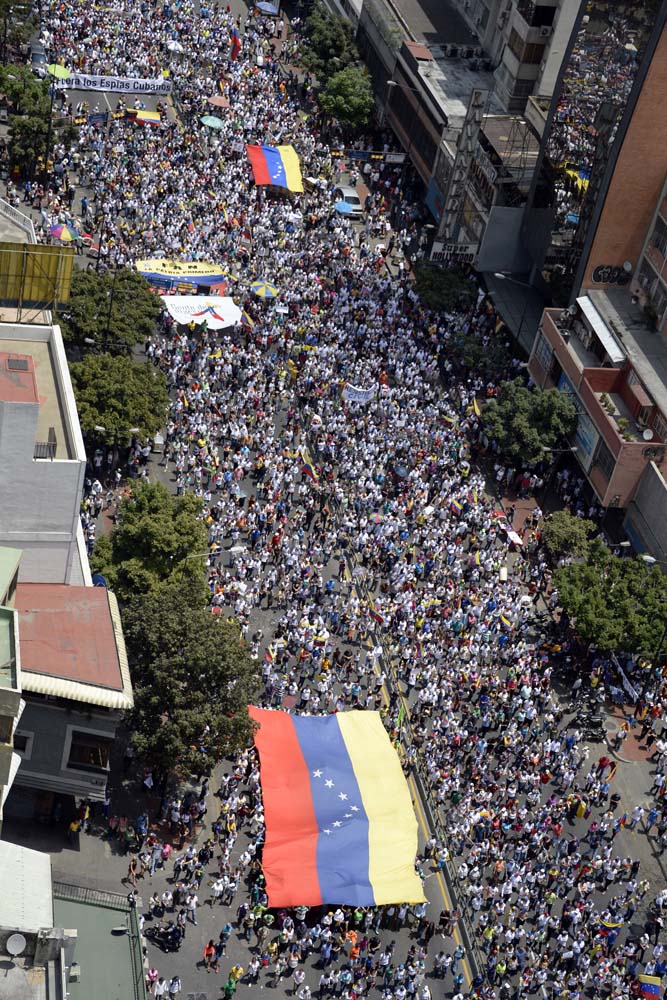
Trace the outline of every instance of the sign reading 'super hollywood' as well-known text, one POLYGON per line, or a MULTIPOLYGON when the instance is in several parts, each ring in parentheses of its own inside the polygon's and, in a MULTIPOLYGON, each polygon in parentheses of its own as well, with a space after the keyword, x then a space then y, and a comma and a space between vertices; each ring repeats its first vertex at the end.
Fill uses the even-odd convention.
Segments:
POLYGON ((85 90, 132 94, 139 93, 165 95, 171 94, 172 82, 161 77, 154 79, 130 78, 72 73, 65 79, 59 79, 54 81, 57 88, 69 90, 85 90))

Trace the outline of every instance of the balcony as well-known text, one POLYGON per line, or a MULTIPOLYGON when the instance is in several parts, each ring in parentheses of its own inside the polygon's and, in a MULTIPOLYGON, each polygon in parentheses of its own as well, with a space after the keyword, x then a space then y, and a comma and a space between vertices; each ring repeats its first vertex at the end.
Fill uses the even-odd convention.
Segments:
POLYGON ((615 392, 600 392, 596 394, 599 404, 605 411, 617 434, 626 442, 645 443, 642 436, 645 428, 636 421, 631 411, 621 396, 615 392))

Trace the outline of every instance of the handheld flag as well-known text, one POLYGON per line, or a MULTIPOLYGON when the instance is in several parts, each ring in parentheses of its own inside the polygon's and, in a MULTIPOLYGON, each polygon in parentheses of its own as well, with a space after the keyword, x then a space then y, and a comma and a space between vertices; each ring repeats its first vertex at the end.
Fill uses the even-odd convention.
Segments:
POLYGON ((241 48, 241 43, 238 28, 234 26, 231 36, 231 61, 237 61, 241 48))
POLYGON ((640 974, 637 978, 639 985, 639 993, 650 1000, 661 997, 661 978, 644 974, 640 974))

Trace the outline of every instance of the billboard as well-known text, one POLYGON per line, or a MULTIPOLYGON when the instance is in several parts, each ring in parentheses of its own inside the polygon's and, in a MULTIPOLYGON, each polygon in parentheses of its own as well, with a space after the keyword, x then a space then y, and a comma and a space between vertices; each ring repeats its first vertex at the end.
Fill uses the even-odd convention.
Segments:
POLYGON ((18 308, 52 309, 69 299, 75 252, 71 247, 2 242, 0 246, 0 305, 18 308))

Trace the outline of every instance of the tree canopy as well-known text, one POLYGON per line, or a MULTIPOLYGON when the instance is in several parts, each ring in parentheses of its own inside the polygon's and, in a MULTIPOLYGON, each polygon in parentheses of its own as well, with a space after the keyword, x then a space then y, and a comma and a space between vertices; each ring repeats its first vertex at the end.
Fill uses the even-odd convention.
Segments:
POLYGON ((13 112, 9 120, 9 151, 11 167, 17 166, 22 176, 33 177, 38 161, 42 162, 46 153, 49 117, 51 112, 51 105, 48 79, 39 79, 28 66, 12 65, 8 67, 0 67, 0 91, 6 94, 11 103, 13 112))
POLYGON ((329 79, 352 63, 359 61, 359 54, 354 37, 354 30, 347 18, 331 13, 322 3, 317 2, 305 22, 304 31, 307 41, 300 59, 303 68, 314 74, 321 84, 325 84, 329 79))
POLYGON ((477 288, 474 282, 463 272, 455 268, 444 268, 420 263, 415 270, 415 277, 416 289, 424 305, 435 311, 449 311, 466 306, 476 301, 477 295, 477 288))
POLYGON ((374 105, 374 98, 369 74, 365 67, 350 65, 330 77, 319 96, 320 105, 327 114, 354 127, 361 127, 370 121, 374 105))
POLYGON ((135 704, 128 720, 132 730, 132 742, 142 759, 162 773, 174 770, 182 774, 207 775, 221 758, 248 744, 253 727, 246 708, 257 691, 257 669, 242 643, 238 622, 217 618, 199 598, 196 583, 187 579, 174 581, 164 588, 135 598, 123 611, 123 628, 132 670, 135 704))
POLYGON ((558 590, 558 602, 566 611, 583 640, 605 652, 641 653, 650 656, 658 649, 663 633, 667 608, 667 579, 658 567, 649 567, 640 559, 615 557, 601 539, 595 539, 590 543, 586 560, 574 563, 554 571, 554 583, 558 590))
POLYGON ((70 299, 62 307, 59 318, 65 343, 85 351, 96 348, 112 354, 129 354, 137 343, 145 341, 154 331, 160 312, 160 299, 152 293, 144 277, 129 268, 121 268, 115 274, 76 269, 73 274, 70 299))
POLYGON ((202 502, 192 494, 173 496, 163 484, 138 481, 133 486, 131 496, 120 503, 117 525, 109 536, 100 536, 91 558, 91 569, 104 575, 110 587, 124 603, 137 595, 153 592, 166 582, 196 581, 201 599, 205 594, 205 559, 200 555, 208 549, 208 533, 205 525, 198 517, 202 502))
POLYGON ((169 400, 163 375, 150 364, 135 362, 132 358, 105 354, 88 354, 82 361, 71 364, 70 368, 82 430, 86 437, 112 443, 114 439, 128 441, 135 427, 142 436, 153 436, 164 424, 169 400))
POLYGON ((577 557, 582 557, 586 555, 589 549, 591 536, 597 529, 596 524, 592 521, 575 516, 564 509, 553 513, 545 520, 542 529, 542 537, 552 557, 566 556, 577 557))
POLYGON ((554 389, 527 388, 521 379, 502 383, 498 396, 484 404, 482 415, 487 435, 495 440, 501 453, 508 459, 530 465, 536 464, 548 457, 549 450, 557 448, 575 431, 577 422, 577 412, 569 396, 554 389))

